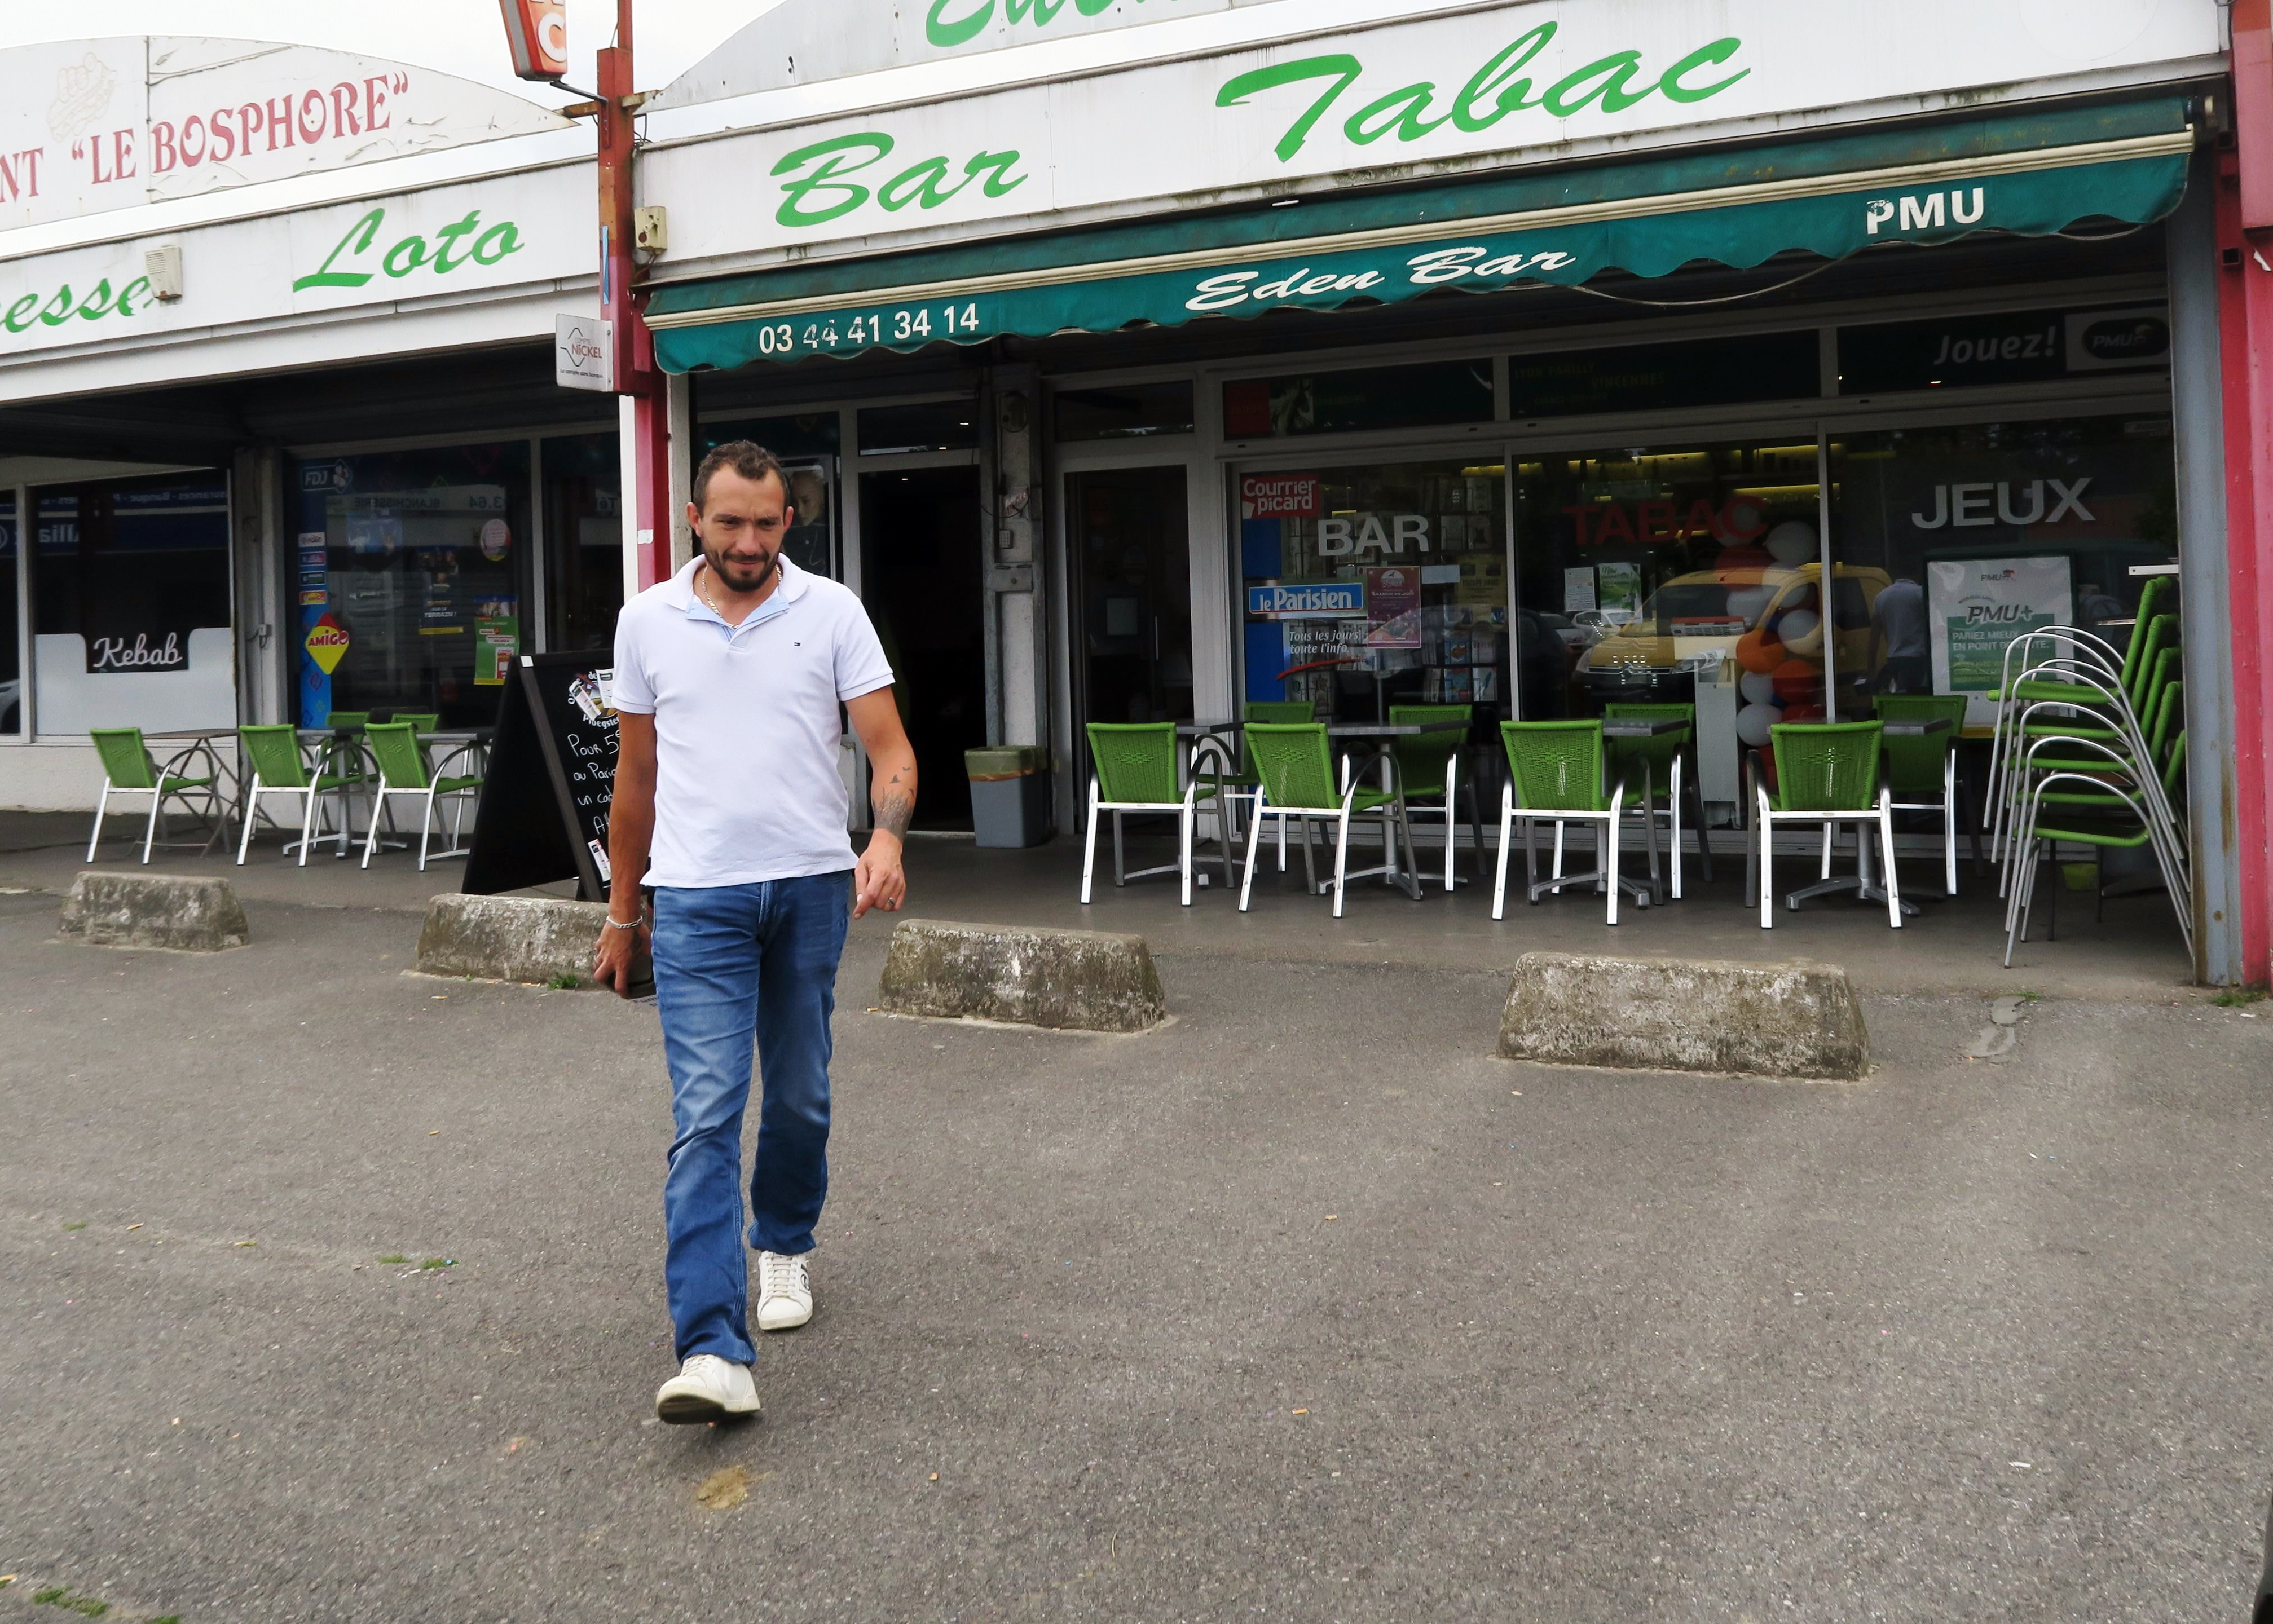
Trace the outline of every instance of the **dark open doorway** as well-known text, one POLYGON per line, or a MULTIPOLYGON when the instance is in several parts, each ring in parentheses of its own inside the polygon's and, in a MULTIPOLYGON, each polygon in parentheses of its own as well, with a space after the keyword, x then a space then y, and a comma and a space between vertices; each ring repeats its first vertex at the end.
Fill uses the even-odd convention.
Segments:
POLYGON ((962 467, 863 475, 860 483, 861 594, 897 677, 901 710, 919 762, 919 792, 914 827, 950 830, 971 827, 971 803, 963 752, 987 745, 984 634, 983 550, 978 469, 962 467))

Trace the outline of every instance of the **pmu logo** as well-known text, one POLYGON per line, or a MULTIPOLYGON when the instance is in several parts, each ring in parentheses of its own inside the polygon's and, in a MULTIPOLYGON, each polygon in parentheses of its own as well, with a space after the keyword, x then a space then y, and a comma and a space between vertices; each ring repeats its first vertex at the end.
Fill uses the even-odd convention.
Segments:
POLYGON ((2102 320, 2086 326, 2077 339, 2082 348, 2094 360, 2112 363, 2143 363, 2166 355, 2170 348, 2169 328, 2164 321, 2150 318, 2102 320))
POLYGON ((1895 221, 1899 232, 1940 230, 1952 226, 1972 226, 1980 223, 1985 216, 1985 190, 1976 186, 1969 194, 1962 190, 1869 200, 1864 206, 1865 235, 1875 236, 1888 221, 1895 221))

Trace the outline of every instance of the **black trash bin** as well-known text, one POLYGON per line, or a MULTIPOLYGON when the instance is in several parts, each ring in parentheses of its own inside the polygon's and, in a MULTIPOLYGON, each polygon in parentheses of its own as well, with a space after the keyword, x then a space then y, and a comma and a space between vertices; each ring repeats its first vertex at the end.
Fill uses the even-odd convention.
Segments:
POLYGON ((1045 747, 1024 745, 965 751, 977 845, 983 847, 1023 848, 1041 844, 1051 837, 1050 779, 1045 747))

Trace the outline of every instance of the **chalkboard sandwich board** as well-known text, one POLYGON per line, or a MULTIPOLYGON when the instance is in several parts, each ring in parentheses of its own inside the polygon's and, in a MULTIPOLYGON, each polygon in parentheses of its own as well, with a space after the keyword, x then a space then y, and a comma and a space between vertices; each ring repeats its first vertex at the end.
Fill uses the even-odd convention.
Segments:
MULTIPOLYGON (((519 655, 515 675, 505 687, 463 882, 467 894, 494 894, 573 878, 583 900, 605 902, 609 893, 609 819, 618 749, 618 719, 612 706, 612 671, 596 651, 519 655)), ((649 969, 641 964, 642 992, 651 990, 649 969)))

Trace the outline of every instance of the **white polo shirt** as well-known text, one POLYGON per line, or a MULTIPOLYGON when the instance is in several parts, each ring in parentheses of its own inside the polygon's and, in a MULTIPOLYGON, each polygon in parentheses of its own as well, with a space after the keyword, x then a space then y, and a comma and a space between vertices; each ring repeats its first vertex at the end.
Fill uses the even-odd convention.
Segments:
POLYGON ((846 587, 799 569, 784 557, 776 589, 739 627, 731 627, 697 597, 692 584, 699 559, 637 596, 620 614, 616 635, 613 701, 618 711, 655 715, 657 743, 656 827, 647 884, 670 887, 713 887, 847 871, 855 862, 847 831, 849 797, 839 767, 842 733, 838 704, 890 685, 894 676, 860 601, 846 587))

